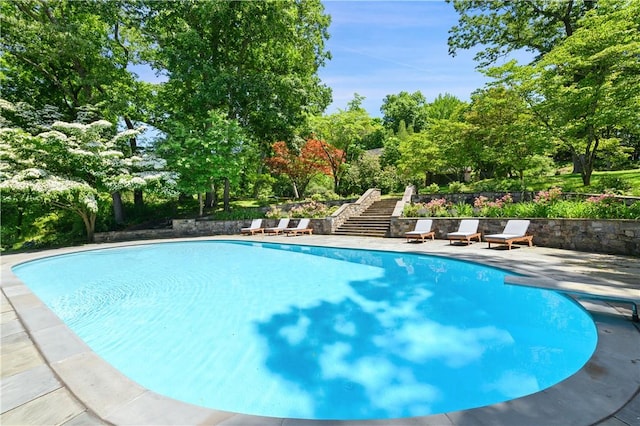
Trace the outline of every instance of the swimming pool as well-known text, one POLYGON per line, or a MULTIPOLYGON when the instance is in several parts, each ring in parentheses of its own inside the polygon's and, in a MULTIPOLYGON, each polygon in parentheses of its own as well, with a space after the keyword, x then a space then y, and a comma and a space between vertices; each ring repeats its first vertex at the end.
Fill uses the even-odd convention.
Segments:
POLYGON ((422 255, 245 242, 202 242, 172 243, 85 252, 40 260, 15 267, 14 272, 102 357, 143 386, 176 399, 223 410, 281 417, 332 419, 366 419, 416 416, 476 407, 526 395, 553 385, 577 371, 590 357, 596 344, 595 325, 578 305, 554 293, 502 285, 505 272, 475 264, 422 255), (133 270, 144 272, 134 278, 133 270))

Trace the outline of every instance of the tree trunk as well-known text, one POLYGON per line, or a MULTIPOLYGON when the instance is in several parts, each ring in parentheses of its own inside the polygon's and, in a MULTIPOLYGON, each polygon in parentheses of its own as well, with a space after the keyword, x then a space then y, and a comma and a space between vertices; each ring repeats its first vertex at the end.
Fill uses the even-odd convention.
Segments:
POLYGON ((205 206, 207 208, 215 208, 217 204, 217 197, 215 185, 212 181, 211 186, 211 190, 206 193, 205 206))
MULTIPOLYGON (((136 209, 141 210, 144 206, 143 192, 139 189, 134 190, 134 205, 136 209)), ((138 152, 137 143, 137 138, 133 137, 129 139, 129 143, 131 151, 131 155, 134 156, 138 152)), ((128 129, 132 130, 135 128, 131 120, 128 116, 124 116, 123 118, 128 129)))
POLYGON ((95 240, 95 229, 96 213, 86 213, 82 212, 80 215, 85 225, 87 236, 87 242, 92 244, 95 240))
POLYGON ((584 165, 584 154, 578 154, 574 152, 572 152, 572 158, 573 168, 572 173, 575 174, 582 174, 584 170, 583 163, 584 165))
POLYGON ((199 212, 199 216, 203 216, 204 212, 204 199, 202 193, 198 193, 198 198, 199 212))
POLYGON ((300 197, 297 185, 296 186, 296 182, 292 182, 292 186, 294 194, 294 198, 297 199, 301 198, 300 197))
POLYGON ((134 190, 134 204, 135 208, 139 210, 143 209, 144 206, 143 191, 139 189, 135 189, 137 190, 134 190))
POLYGON ((228 178, 224 178, 224 193, 223 197, 224 203, 224 211, 229 213, 230 209, 230 182, 228 178))
POLYGON ((121 193, 117 191, 111 193, 112 199, 114 218, 115 223, 119 225, 124 224, 125 220, 124 210, 121 195, 121 193))

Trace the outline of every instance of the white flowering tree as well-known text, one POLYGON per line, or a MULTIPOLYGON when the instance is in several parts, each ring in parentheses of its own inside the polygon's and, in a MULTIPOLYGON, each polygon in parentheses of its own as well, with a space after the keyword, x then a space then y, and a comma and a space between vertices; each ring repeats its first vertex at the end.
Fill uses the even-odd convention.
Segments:
POLYGON ((165 161, 148 154, 126 158, 118 147, 121 143, 138 134, 142 129, 129 130, 113 135, 112 124, 103 120, 88 124, 55 122, 49 131, 33 136, 20 129, 0 128, 0 191, 29 200, 44 202, 58 208, 69 210, 81 217, 85 226, 89 243, 93 240, 100 195, 124 190, 147 189, 171 194, 175 185, 175 175, 165 170, 165 161))

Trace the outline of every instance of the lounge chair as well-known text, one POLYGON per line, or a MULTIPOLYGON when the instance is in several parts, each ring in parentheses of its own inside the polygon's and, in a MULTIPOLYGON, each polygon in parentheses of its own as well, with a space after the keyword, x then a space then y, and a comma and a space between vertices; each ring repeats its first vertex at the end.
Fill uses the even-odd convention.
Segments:
POLYGON ((295 236, 298 234, 304 234, 306 233, 310 235, 312 234, 313 229, 309 227, 310 219, 306 218, 302 218, 299 222, 296 227, 285 228, 283 232, 287 235, 293 234, 295 236))
POLYGON ((502 233, 499 234, 485 235, 484 240, 489 243, 489 248, 491 247, 491 243, 506 244, 509 250, 514 242, 527 242, 529 246, 532 246, 532 235, 527 235, 527 230, 531 221, 527 220, 509 220, 506 225, 502 233))
POLYGON ((245 228, 241 228, 241 234, 253 235, 257 233, 264 233, 264 229, 262 226, 262 219, 253 219, 251 224, 250 226, 245 228))
POLYGON ((264 229, 264 232, 268 234, 273 234, 277 235, 280 233, 284 232, 287 227, 290 219, 288 218, 281 218, 278 224, 274 227, 269 227, 264 229))
POLYGON ((460 223, 457 232, 452 232, 447 234, 447 239, 449 239, 451 245, 454 240, 457 241, 466 242, 467 245, 471 244, 471 240, 476 239, 479 243, 481 240, 481 233, 477 232, 477 229, 479 224, 479 220, 475 219, 463 219, 460 223))
POLYGON ((429 236, 433 241, 435 238, 435 231, 431 231, 433 221, 430 219, 419 219, 416 223, 413 231, 406 232, 405 235, 408 243, 412 239, 416 240, 420 239, 423 243, 429 236))

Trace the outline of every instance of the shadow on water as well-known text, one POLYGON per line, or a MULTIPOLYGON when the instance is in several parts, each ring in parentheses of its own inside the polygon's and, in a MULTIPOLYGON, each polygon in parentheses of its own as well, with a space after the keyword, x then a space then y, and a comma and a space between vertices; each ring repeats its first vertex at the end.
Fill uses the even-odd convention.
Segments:
MULTIPOLYGON (((548 348, 536 347, 526 354, 518 346, 529 341, 529 331, 540 318, 524 319, 520 308, 506 304, 494 306, 497 293, 510 298, 515 291, 524 304, 547 305, 551 313, 558 299, 547 300, 534 293, 501 285, 506 272, 464 262, 453 262, 437 257, 340 249, 287 247, 288 250, 304 251, 310 254, 381 267, 384 273, 374 280, 348 282, 354 292, 338 302, 320 301, 313 306, 304 308, 293 306, 287 311, 273 315, 255 326, 269 348, 266 365, 272 373, 293 384, 311 400, 311 413, 300 413, 299 417, 322 419, 384 419, 425 415, 485 405, 538 391, 541 385, 536 375, 528 371, 529 364, 536 364, 539 371, 547 369, 562 342, 551 342, 548 348), (484 355, 505 348, 515 355, 510 365, 486 365, 481 362, 484 355), (520 329, 507 331, 505 324, 520 321, 520 329), (450 310, 453 305, 466 307, 458 313, 450 310), (451 265, 455 263, 455 274, 450 274, 451 265), (489 313, 485 306, 494 307, 489 313)), ((557 318, 545 314, 549 322, 556 321, 568 328, 573 318, 557 318)))

